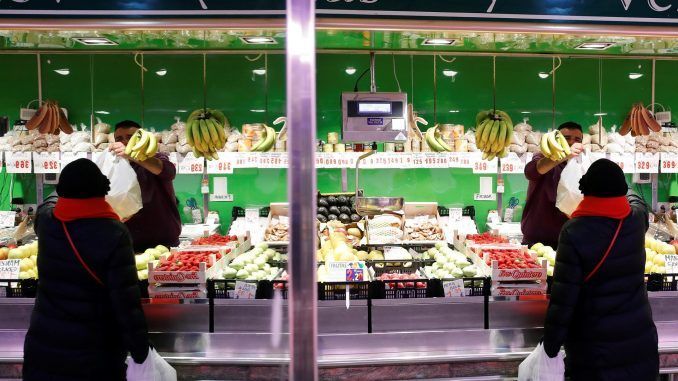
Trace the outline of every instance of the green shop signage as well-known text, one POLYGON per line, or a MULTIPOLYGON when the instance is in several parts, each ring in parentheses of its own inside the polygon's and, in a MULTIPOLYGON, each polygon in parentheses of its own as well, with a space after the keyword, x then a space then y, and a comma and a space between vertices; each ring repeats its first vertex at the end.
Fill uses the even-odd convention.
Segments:
MULTIPOLYGON (((678 25, 678 0, 416 0, 317 0, 317 15, 325 17, 419 18, 429 19, 515 21, 540 22, 615 23, 678 25)), ((129 0, 107 1, 81 0, 0 0, 0 17, 37 17, 52 18, 67 17, 90 18, 218 17, 282 17, 285 13, 285 0, 129 0)))

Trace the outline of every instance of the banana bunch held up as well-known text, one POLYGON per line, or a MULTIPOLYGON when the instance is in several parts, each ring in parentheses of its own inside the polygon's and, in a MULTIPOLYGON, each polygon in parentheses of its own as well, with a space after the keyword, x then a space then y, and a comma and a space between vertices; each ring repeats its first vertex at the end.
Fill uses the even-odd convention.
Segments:
POLYGON ((476 117, 476 130, 475 134, 477 147, 483 152, 482 160, 491 160, 497 157, 503 158, 508 154, 508 150, 510 146, 513 134, 513 124, 511 119, 508 114, 500 110, 486 110, 478 113, 476 117))
POLYGON ((124 152, 134 160, 143 161, 155 156, 158 150, 158 142, 154 134, 139 128, 130 139, 124 152))
POLYGON ((229 122, 221 111, 207 108, 208 109, 199 109, 192 112, 189 116, 186 123, 186 133, 187 143, 191 146, 196 157, 204 157, 208 160, 218 159, 217 151, 222 150, 226 143, 226 138, 224 126, 230 126, 229 122))
POLYGON ((570 146, 562 133, 558 130, 553 130, 555 131, 543 134, 540 143, 540 149, 543 155, 551 160, 556 162, 561 161, 571 154, 570 146))

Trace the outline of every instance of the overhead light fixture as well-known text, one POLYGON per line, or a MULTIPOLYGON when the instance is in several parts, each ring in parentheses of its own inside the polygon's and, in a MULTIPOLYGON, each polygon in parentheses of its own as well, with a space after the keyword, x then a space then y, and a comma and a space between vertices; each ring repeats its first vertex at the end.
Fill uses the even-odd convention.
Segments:
POLYGON ((347 67, 345 70, 346 74, 350 75, 354 75, 356 72, 356 68, 352 67, 347 67))
POLYGON ((601 113, 595 113, 594 116, 605 116, 608 114, 604 112, 599 112, 601 113))
POLYGON ((455 77, 458 73, 458 72, 453 70, 447 69, 446 69, 442 72, 444 76, 449 77, 455 77))
POLYGON ((642 77, 644 75, 641 73, 629 73, 628 78, 634 80, 642 77))
POLYGON ((158 76, 165 76, 167 73, 167 69, 162 68, 162 69, 159 70, 155 72, 158 76))
POLYGON ((71 39, 84 45, 93 46, 114 46, 119 44, 105 37, 75 37, 71 39))
POLYGON ((186 113, 189 111, 185 109, 178 109, 180 110, 176 110, 176 112, 181 113, 186 113))
POLYGON ((252 69, 253 74, 258 75, 265 75, 266 73, 266 69, 254 69, 253 71, 252 69))
POLYGON ((250 112, 259 113, 263 113, 267 110, 261 109, 251 109, 250 112))
POLYGON ((538 74, 539 78, 544 79, 548 78, 550 75, 549 73, 543 72, 539 72, 538 74))
POLYGON ((64 68, 60 69, 55 69, 54 72, 61 75, 66 76, 70 74, 70 70, 67 68, 64 68))
POLYGON ((269 37, 258 36, 256 37, 240 37, 240 38, 244 43, 249 44, 277 44, 277 40, 273 39, 275 38, 269 37))
POLYGON ((95 111, 95 114, 105 115, 109 115, 110 113, 110 112, 102 110, 98 110, 100 111, 95 111))
POLYGON ((450 113, 459 113, 459 110, 449 110, 450 113))
POLYGON ((575 49, 582 50, 605 50, 614 45, 616 43, 612 42, 590 42, 588 43, 583 43, 575 47, 575 49))
POLYGON ((531 112, 529 111, 521 111, 521 114, 531 114, 531 112))
POLYGON ((455 44, 456 42, 456 39, 439 38, 433 38, 429 39, 424 39, 421 45, 428 46, 451 46, 455 44))

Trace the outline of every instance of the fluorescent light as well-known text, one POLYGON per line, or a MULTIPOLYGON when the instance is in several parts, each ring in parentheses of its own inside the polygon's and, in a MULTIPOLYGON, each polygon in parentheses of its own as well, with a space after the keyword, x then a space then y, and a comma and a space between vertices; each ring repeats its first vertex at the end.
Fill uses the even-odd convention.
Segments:
POLYGON ((634 80, 640 78, 644 75, 640 73, 629 73, 628 78, 634 80))
POLYGON ((274 38, 270 37, 256 36, 258 37, 240 37, 240 38, 244 43, 249 44, 277 44, 277 42, 274 38))
POLYGON ((601 113, 595 113, 594 116, 605 116, 608 114, 604 112, 599 112, 601 113))
POLYGON ((531 112, 529 111, 521 111, 521 114, 531 114, 531 112))
POLYGON ((105 115, 109 115, 110 113, 111 112, 100 110, 99 111, 95 111, 95 114, 105 115))
POLYGON ((575 47, 575 49, 584 50, 603 50, 607 49, 615 44, 614 42, 591 42, 589 43, 583 43, 575 47))
POLYGON ((434 38, 430 39, 425 39, 422 43, 422 45, 435 46, 451 46, 455 44, 456 42, 456 39, 439 38, 434 38))
POLYGON ((453 70, 447 69, 446 69, 442 72, 444 76, 451 77, 455 77, 458 73, 458 72, 453 70))
POLYGON ((189 111, 184 109, 178 109, 180 110, 176 110, 176 112, 181 113, 186 113, 189 111))
POLYGON ((67 68, 64 68, 60 69, 55 69, 54 72, 61 75, 66 76, 70 74, 70 70, 67 68))
POLYGON ((117 45, 119 44, 107 38, 103 37, 75 37, 72 39, 84 45, 94 45, 98 46, 107 45, 111 46, 112 45, 117 45))
POLYGON ((459 110, 449 110, 450 113, 459 113, 459 110))
POLYGON ((253 71, 252 69, 253 74, 258 75, 265 75, 266 73, 266 69, 254 69, 253 71))
POLYGON ((351 75, 355 74, 356 72, 356 68, 352 67, 347 67, 345 70, 346 74, 351 75))
POLYGON ((167 73, 167 69, 162 68, 162 69, 159 70, 155 72, 158 76, 165 76, 167 73))
POLYGON ((542 72, 538 73, 539 78, 544 79, 548 78, 550 75, 550 74, 545 72, 542 72))
POLYGON ((250 112, 259 113, 263 113, 267 110, 261 109, 251 109, 250 112))

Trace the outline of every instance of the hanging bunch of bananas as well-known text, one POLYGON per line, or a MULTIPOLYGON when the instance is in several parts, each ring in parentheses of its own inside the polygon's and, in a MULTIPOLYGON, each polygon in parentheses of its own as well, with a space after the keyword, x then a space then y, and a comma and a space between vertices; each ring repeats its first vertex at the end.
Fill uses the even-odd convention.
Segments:
POLYGON ((125 153, 134 160, 143 161, 155 156, 158 150, 158 143, 155 134, 139 128, 131 137, 125 149, 125 153))
POLYGON ((503 158, 507 155, 513 134, 513 124, 511 119, 506 112, 499 110, 486 110, 478 113, 476 117, 476 130, 475 134, 477 147, 483 152, 483 160, 491 160, 497 157, 503 158))
POLYGON ((193 111, 189 116, 186 123, 186 133, 187 143, 191 146, 196 157, 204 157, 208 160, 218 159, 217 151, 222 150, 226 143, 226 137, 224 127, 230 127, 230 124, 222 112, 214 109, 205 108, 193 111))
POLYGON ((434 126, 429 128, 426 132, 424 137, 426 142, 430 148, 434 152, 450 152, 454 149, 448 145, 443 139, 439 129, 439 125, 437 124, 434 126))
POLYGON ((543 134, 540 143, 540 149, 543 155, 553 161, 561 161, 568 157, 571 153, 570 146, 562 133, 558 129, 551 132, 543 134))

